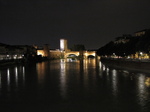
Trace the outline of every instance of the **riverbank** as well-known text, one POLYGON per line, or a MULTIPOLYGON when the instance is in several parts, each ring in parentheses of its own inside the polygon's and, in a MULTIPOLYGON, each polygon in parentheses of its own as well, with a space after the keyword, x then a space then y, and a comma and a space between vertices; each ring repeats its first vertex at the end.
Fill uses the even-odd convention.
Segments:
POLYGON ((24 64, 29 63, 34 63, 50 60, 44 57, 36 57, 36 58, 22 59, 16 59, 4 60, 0 60, 0 68, 6 67, 14 65, 24 64))
POLYGON ((10 65, 15 64, 23 63, 25 61, 22 59, 15 59, 17 60, 12 59, 10 60, 0 60, 0 66, 10 65))
POLYGON ((150 60, 146 59, 148 60, 140 59, 142 60, 138 59, 125 59, 111 58, 101 58, 100 61, 107 66, 118 68, 123 69, 133 70, 137 71, 148 72, 150 73, 150 60))

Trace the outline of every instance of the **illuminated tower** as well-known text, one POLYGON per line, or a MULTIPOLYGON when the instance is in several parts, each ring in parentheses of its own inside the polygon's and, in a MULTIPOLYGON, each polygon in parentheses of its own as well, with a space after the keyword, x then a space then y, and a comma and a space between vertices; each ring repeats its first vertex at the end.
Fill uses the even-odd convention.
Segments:
POLYGON ((67 40, 65 39, 60 39, 60 50, 63 51, 67 51, 68 49, 67 44, 67 40))

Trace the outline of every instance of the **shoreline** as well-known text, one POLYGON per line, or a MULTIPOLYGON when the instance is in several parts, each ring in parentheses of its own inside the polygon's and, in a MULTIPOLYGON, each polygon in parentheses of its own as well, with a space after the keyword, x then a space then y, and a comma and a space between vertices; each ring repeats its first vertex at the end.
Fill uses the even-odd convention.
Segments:
POLYGON ((101 58, 100 61, 105 65, 111 67, 113 67, 121 69, 125 69, 133 71, 145 72, 150 73, 150 60, 140 60, 132 59, 134 60, 126 59, 118 59, 114 58, 116 59, 112 58, 101 58))
POLYGON ((19 59, 15 60, 11 59, 13 60, 1 60, 0 63, 0 69, 3 68, 4 68, 16 65, 25 64, 26 63, 24 59, 19 59))
POLYGON ((18 59, 4 60, 0 60, 0 70, 2 68, 6 68, 11 66, 20 65, 25 65, 29 63, 37 63, 46 61, 51 60, 53 59, 43 58, 33 58, 31 59, 18 59))

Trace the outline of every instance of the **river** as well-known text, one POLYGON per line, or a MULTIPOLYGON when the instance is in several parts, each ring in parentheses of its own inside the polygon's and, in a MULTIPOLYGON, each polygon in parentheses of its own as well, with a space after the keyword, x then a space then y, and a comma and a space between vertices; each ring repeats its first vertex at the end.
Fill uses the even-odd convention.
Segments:
POLYGON ((106 67, 105 65, 100 62, 94 59, 80 60, 56 60, 48 61, 37 63, 30 63, 23 65, 16 65, 3 68, 0 68, 0 110, 3 110, 3 112, 11 112, 9 111, 18 112, 79 112, 134 112, 149 112, 150 108, 150 74, 148 73, 134 71, 130 71, 123 69, 118 69, 106 67))

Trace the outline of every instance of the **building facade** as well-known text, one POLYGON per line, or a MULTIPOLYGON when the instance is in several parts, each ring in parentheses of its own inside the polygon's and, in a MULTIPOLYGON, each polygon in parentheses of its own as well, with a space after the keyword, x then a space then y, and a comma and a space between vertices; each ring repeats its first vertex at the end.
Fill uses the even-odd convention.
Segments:
POLYGON ((37 53, 36 48, 32 47, 34 46, 22 45, 9 45, 0 43, 0 60, 7 60, 16 59, 20 59, 27 58, 29 56, 35 56, 37 53))
POLYGON ((57 59, 64 58, 68 58, 72 55, 76 56, 77 57, 82 56, 84 58, 89 58, 87 57, 91 56, 95 57, 96 56, 96 52, 94 51, 72 51, 69 49, 68 48, 68 44, 66 39, 60 39, 60 49, 52 50, 48 49, 48 46, 47 49, 44 49, 46 47, 42 47, 44 48, 42 49, 38 49, 37 51, 37 55, 41 55, 43 57, 48 57, 50 59, 57 59), (48 54, 50 55, 47 55, 48 54))

